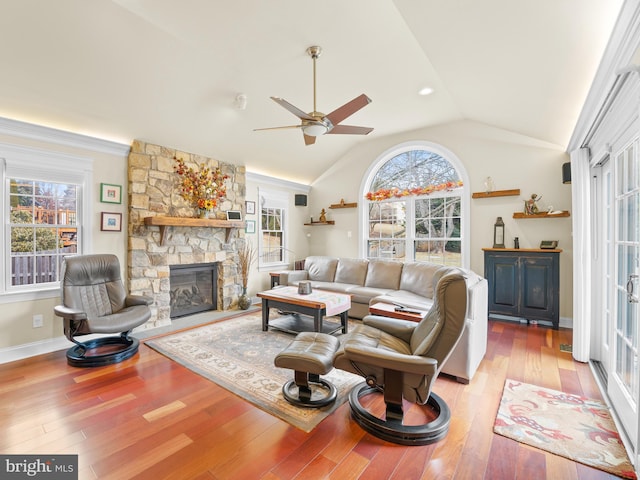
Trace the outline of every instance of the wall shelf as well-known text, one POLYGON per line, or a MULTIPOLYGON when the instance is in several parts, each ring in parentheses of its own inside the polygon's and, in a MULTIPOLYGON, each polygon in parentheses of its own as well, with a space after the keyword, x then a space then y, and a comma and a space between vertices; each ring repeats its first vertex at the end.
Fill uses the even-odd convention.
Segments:
POLYGON ((227 229, 225 240, 228 244, 230 233, 237 228, 245 228, 245 221, 239 221, 225 220, 204 218, 184 217, 154 216, 144 218, 144 224, 148 226, 158 226, 160 229, 160 243, 164 245, 165 229, 169 226, 194 227, 201 227, 220 228, 227 229))
POLYGON ((542 213, 532 214, 527 214, 523 212, 517 212, 513 213, 513 218, 518 219, 522 219, 545 218, 554 218, 569 217, 570 215, 569 211, 563 211, 554 214, 550 214, 546 212, 542 213))
POLYGON ((472 198, 487 198, 507 196, 516 196, 520 195, 520 189, 511 189, 509 190, 499 190, 488 192, 480 192, 472 193, 472 198))
POLYGON ((313 222, 303 224, 306 226, 310 226, 329 225, 334 225, 335 223, 335 221, 329 220, 330 221, 320 222, 313 222))
POLYGON ((345 203, 344 199, 341 199, 340 203, 336 204, 333 204, 329 206, 330 209, 351 208, 356 208, 358 204, 356 203, 358 202, 349 203, 345 203))

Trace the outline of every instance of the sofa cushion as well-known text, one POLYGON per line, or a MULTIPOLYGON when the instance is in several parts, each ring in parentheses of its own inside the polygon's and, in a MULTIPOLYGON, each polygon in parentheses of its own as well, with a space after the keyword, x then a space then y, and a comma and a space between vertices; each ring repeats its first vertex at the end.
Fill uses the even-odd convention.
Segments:
POLYGON ((357 285, 341 283, 333 282, 312 282, 312 287, 313 289, 329 291, 332 292, 349 293, 350 290, 357 285))
POLYGON ((434 275, 443 266, 425 262, 406 262, 403 267, 400 282, 399 290, 411 292, 426 298, 432 298, 434 290, 434 275))
POLYGON ((384 295, 392 291, 393 290, 370 287, 353 286, 355 287, 349 289, 346 293, 352 294, 352 304, 359 303, 364 304, 368 306, 371 299, 379 296, 384 295))
POLYGON ((395 290, 399 289, 401 273, 403 266, 402 262, 378 260, 370 260, 368 266, 365 284, 366 287, 370 287, 384 289, 395 290))
POLYGON ((369 261, 366 259, 354 259, 342 258, 339 259, 335 276, 335 281, 341 283, 351 284, 363 286, 365 284, 365 280, 367 273, 367 269, 369 261))
POLYGON ((321 256, 310 256, 305 259, 305 269, 308 273, 308 279, 312 281, 331 282, 334 280, 336 270, 338 262, 337 258, 321 256))

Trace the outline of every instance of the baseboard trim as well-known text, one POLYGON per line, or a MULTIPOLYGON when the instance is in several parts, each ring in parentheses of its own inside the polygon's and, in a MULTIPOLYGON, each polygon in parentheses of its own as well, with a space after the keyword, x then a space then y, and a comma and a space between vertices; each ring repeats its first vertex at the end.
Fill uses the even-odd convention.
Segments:
MULTIPOLYGON (((510 316, 506 315, 489 313, 489 318, 522 323, 527 323, 527 319, 519 317, 510 316)), ((566 317, 559 317, 559 327, 562 328, 573 329, 573 325, 572 318, 566 317)), ((551 322, 539 320, 532 320, 528 322, 532 325, 538 324, 545 326, 551 326, 551 322)))
POLYGON ((55 338, 24 344, 12 347, 8 347, 0 349, 0 364, 7 363, 39 355, 67 349, 73 344, 65 337, 61 336, 55 338))
MULTIPOLYGON (((38 355, 45 354, 68 349, 74 344, 64 336, 43 340, 11 347, 7 347, 0 349, 0 364, 21 360, 38 355)), ((82 341, 99 338, 106 335, 87 335, 82 337, 82 341)))

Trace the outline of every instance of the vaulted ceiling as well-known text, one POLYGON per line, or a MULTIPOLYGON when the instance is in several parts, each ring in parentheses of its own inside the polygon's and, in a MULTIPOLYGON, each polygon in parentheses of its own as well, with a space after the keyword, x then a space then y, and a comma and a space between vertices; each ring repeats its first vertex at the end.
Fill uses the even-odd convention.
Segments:
POLYGON ((0 0, 0 116, 127 143, 139 139, 248 166, 247 170, 309 184, 358 142, 466 118, 505 129, 566 148, 623 0, 542 0, 525 2, 510 0, 330 0, 312 3, 295 0, 245 0, 233 2, 220 0, 0 0), (306 112, 313 111, 312 63, 305 49, 315 44, 324 50, 317 62, 317 109, 326 114, 364 92, 373 102, 345 120, 345 124, 375 127, 368 136, 330 135, 319 137, 314 145, 306 146, 299 128, 254 132, 256 128, 298 124, 297 118, 269 98, 279 96, 306 112), (234 102, 239 93, 247 96, 246 110, 238 109, 234 102), (434 90, 429 96, 419 96, 417 91, 426 85, 434 90))

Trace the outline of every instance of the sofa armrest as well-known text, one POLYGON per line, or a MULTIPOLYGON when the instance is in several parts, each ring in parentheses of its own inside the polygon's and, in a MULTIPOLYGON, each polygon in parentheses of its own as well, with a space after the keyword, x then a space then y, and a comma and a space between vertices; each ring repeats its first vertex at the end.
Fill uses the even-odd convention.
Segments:
POLYGON ((472 322, 480 321, 486 324, 488 315, 488 284, 487 280, 481 277, 477 277, 477 282, 468 285, 468 302, 466 318, 472 322))
POLYGON ((305 270, 291 270, 287 271, 283 271, 279 272, 279 284, 283 286, 293 285, 297 282, 308 279, 308 272, 305 270))

